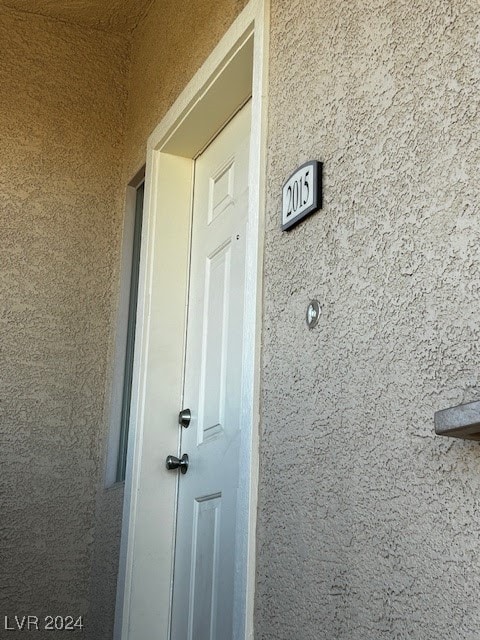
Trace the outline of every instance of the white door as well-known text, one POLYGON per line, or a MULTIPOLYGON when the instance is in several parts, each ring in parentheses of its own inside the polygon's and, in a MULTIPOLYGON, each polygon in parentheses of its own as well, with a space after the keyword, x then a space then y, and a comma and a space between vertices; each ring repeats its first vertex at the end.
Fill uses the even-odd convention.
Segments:
POLYGON ((182 428, 181 453, 190 456, 187 473, 179 473, 178 506, 172 613, 172 640, 232 640, 234 597, 244 598, 246 594, 235 594, 239 563, 247 562, 242 550, 247 531, 239 530, 237 491, 239 482, 240 416, 242 411, 243 320, 245 301, 245 257, 248 198, 248 167, 251 109, 249 102, 227 125, 195 162, 191 262, 184 397, 184 409, 190 409, 192 417, 188 428, 182 428))

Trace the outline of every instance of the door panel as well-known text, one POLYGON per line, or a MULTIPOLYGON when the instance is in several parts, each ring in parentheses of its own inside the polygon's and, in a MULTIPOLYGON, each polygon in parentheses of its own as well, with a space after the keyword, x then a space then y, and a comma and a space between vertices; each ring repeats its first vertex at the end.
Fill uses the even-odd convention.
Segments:
POLYGON ((190 464, 187 474, 179 476, 178 511, 172 613, 172 640, 229 640, 232 636, 233 605, 235 586, 235 564, 242 561, 235 544, 237 530, 237 503, 242 385, 244 293, 245 289, 245 252, 248 191, 248 166, 251 110, 248 103, 221 132, 196 161, 193 209, 191 263, 184 398, 184 408, 191 408, 192 418, 189 427, 182 432, 182 453, 189 454, 190 464))
POLYGON ((228 360, 228 322, 230 311, 231 279, 230 269, 231 261, 231 242, 229 241, 212 255, 207 257, 205 267, 205 307, 203 325, 204 329, 200 378, 200 390, 198 402, 198 445, 207 439, 221 434, 225 420, 226 388, 226 372, 228 360))
POLYGON ((191 627, 199 637, 207 638, 215 637, 216 585, 219 571, 219 544, 222 496, 216 493, 215 495, 195 499, 194 518, 194 526, 191 586, 193 599, 192 604, 192 614, 191 627))

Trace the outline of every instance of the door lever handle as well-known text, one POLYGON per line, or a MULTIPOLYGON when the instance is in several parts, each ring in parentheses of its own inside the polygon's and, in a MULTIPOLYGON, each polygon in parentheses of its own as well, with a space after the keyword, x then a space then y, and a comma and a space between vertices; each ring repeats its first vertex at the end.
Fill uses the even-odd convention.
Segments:
POLYGON ((186 474, 188 469, 189 463, 189 458, 187 454, 183 454, 182 458, 180 460, 178 457, 171 455, 167 456, 166 461, 166 466, 167 470, 174 470, 180 468, 181 474, 186 474))
POLYGON ((191 410, 187 408, 188 409, 184 409, 179 413, 178 418, 178 423, 183 427, 187 429, 189 425, 192 417, 191 410))

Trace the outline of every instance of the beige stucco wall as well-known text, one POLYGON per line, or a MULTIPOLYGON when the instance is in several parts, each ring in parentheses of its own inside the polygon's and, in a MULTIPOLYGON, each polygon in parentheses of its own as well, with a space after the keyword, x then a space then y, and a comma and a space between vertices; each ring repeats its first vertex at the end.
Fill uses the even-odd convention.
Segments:
MULTIPOLYGON (((433 435, 434 410, 478 397, 479 194, 479 92, 478 7, 476 1, 364 0, 356 2, 272 0, 269 129, 262 369, 262 416, 255 637, 262 640, 358 640, 384 638, 476 640, 480 621, 475 600, 480 584, 479 525, 480 454, 477 443, 443 440, 433 435), (311 157, 325 161, 325 209, 288 234, 279 232, 279 196, 284 179, 298 165, 311 157), (324 306, 320 325, 311 332, 305 327, 305 305, 315 296, 324 306)), ((119 242, 125 185, 144 162, 147 138, 244 4, 244 0, 182 3, 156 0, 133 36, 130 67, 127 38, 0 9, 0 194, 2 250, 0 254, 1 344, 0 410, 2 487, 0 608, 3 614, 87 613, 91 640, 111 639, 123 489, 103 490, 108 396, 119 267, 119 242)))
POLYGON ((147 14, 135 31, 132 43, 132 59, 130 71, 129 100, 127 120, 125 172, 130 180, 138 169, 145 163, 147 139, 191 78, 204 61, 246 3, 246 0, 181 0, 155 0, 147 14))
POLYGON ((71 23, 93 28, 105 32, 121 33, 128 35, 135 27, 153 0, 110 0, 106 2, 102 0, 1 0, 1 5, 23 12, 40 15, 67 23, 71 23))
POLYGON ((120 182, 126 94, 128 51, 125 38, 0 8, 0 235, 1 365, 0 386, 1 550, 0 609, 3 615, 86 615, 88 603, 89 578, 93 547, 95 493, 102 470, 100 451, 106 371, 111 338, 116 269, 123 198, 120 182))
POLYGON ((123 486, 104 489, 104 479, 120 257, 119 253, 125 187, 144 161, 148 136, 244 5, 244 0, 197 2, 190 3, 156 2, 132 36, 111 34, 4 8, 0 9, 0 137, 3 146, 0 166, 1 220, 4 248, 0 254, 2 309, 2 365, 0 413, 4 496, 0 529, 4 538, 0 609, 7 614, 66 612, 86 615, 87 637, 104 640, 112 636, 123 492, 123 486))
POLYGON ((272 7, 262 386, 262 416, 256 612, 256 640, 392 640, 473 640, 479 638, 480 545, 480 451, 478 443, 442 439, 433 434, 433 413, 437 409, 480 397, 479 363, 480 219, 479 7, 477 0, 382 0, 340 1, 273 0, 272 7), (279 231, 281 184, 296 166, 313 157, 325 161, 325 209, 289 233, 279 231), (309 299, 318 297, 324 310, 319 326, 310 332, 304 321, 309 299))

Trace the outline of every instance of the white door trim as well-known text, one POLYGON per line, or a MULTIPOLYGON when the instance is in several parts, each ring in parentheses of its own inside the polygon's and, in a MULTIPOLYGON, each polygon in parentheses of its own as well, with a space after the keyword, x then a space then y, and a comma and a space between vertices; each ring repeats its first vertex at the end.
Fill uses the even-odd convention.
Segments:
POLYGON ((176 477, 164 469, 165 455, 178 452, 178 427, 175 419, 182 402, 183 369, 188 272, 193 158, 252 93, 252 107, 246 271, 247 269, 245 333, 247 359, 244 363, 246 372, 242 404, 250 409, 241 417, 249 435, 242 444, 241 463, 244 490, 239 497, 248 523, 248 536, 243 580, 247 603, 237 614, 234 638, 253 638, 253 615, 255 572, 255 534, 257 501, 260 339, 266 133, 266 104, 268 0, 251 0, 243 10, 149 138, 147 155, 144 218, 131 415, 116 615, 115 638, 125 640, 169 639, 169 633, 176 509, 176 477))

